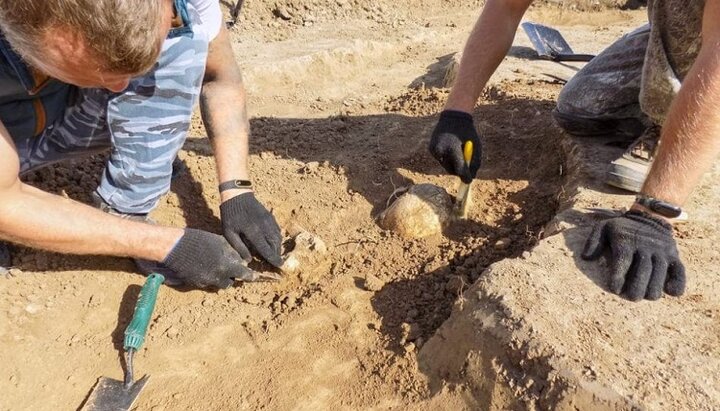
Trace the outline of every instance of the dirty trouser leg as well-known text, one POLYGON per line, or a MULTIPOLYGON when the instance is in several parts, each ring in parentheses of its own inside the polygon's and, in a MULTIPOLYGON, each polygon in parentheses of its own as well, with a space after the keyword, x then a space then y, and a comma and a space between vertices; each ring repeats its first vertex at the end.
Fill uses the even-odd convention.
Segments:
POLYGON ((164 43, 159 61, 152 70, 141 78, 134 79, 126 90, 110 99, 107 108, 107 120, 112 142, 111 154, 97 191, 104 201, 118 212, 132 214, 146 214, 156 206, 159 200, 170 188, 173 161, 184 142, 190 123, 192 111, 200 92, 207 54, 208 39, 200 34, 191 32, 179 36, 168 38, 164 43))
POLYGON ((650 30, 647 24, 622 37, 597 56, 577 73, 565 86, 559 96, 556 109, 552 112, 558 124, 570 134, 582 136, 608 135, 613 134, 635 137, 639 136, 651 123, 640 107, 639 100, 643 67, 650 30))

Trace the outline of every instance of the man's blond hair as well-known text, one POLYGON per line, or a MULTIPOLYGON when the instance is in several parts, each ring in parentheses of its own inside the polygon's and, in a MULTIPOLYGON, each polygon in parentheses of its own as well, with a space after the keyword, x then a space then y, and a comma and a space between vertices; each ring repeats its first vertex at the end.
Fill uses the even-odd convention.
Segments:
POLYGON ((21 57, 33 65, 42 66, 43 56, 43 44, 49 31, 57 29, 75 31, 85 43, 102 70, 119 74, 132 74, 145 72, 156 62, 162 43, 161 31, 162 24, 163 0, 0 0, 0 28, 10 44, 21 57))

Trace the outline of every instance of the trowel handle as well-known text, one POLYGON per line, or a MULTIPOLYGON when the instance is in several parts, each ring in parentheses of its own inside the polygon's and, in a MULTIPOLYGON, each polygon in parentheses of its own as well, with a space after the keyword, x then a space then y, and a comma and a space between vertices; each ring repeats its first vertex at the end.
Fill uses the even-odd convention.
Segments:
POLYGON ((473 141, 469 140, 465 142, 463 149, 463 156, 465 164, 468 166, 470 165, 472 159, 473 149, 473 141))
POLYGON ((125 330, 124 345, 124 350, 127 351, 132 348, 136 351, 142 346, 154 308, 159 288, 165 278, 160 274, 154 273, 149 275, 139 294, 137 302, 134 311, 133 318, 125 330))

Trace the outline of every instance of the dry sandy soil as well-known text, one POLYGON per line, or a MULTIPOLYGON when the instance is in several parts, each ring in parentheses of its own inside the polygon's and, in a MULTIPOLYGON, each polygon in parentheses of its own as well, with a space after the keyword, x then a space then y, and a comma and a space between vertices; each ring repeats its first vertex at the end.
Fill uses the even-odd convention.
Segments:
MULTIPOLYGON (((475 183, 470 219, 450 224, 441 236, 409 241, 379 227, 375 220, 398 187, 429 182, 455 192, 459 181, 446 175, 426 151, 429 134, 449 92, 440 82, 452 54, 460 50, 481 6, 472 2, 448 1, 285 0, 276 4, 249 1, 232 33, 249 92, 252 121, 251 165, 258 195, 288 232, 301 227, 321 237, 329 251, 314 264, 276 284, 242 284, 216 293, 162 287, 145 346, 136 358, 136 373, 152 376, 136 407, 140 410, 260 409, 269 410, 370 409, 719 409, 718 294, 717 207, 702 208, 720 197, 709 179, 694 198, 691 211, 697 218, 677 230, 692 277, 685 297, 635 305, 605 292, 602 271, 575 258, 590 218, 580 211, 587 206, 626 206, 630 197, 601 186, 597 171, 621 149, 609 142, 572 142, 554 125, 549 115, 561 86, 580 66, 537 61, 522 32, 476 109, 476 121, 484 137, 483 166, 475 183)), ((122 377, 117 354, 142 281, 129 260, 58 255, 19 247, 14 250, 13 269, 0 282, 0 410, 77 409, 100 376, 122 377)), ((198 118, 180 157, 186 168, 152 217, 160 223, 220 231, 213 154, 198 118)), ((621 10, 616 4, 577 1, 533 6, 528 17, 559 27, 577 51, 598 53, 614 39, 644 22, 644 10, 621 10)), ((99 157, 40 171, 27 179, 41 187, 88 203, 104 158, 99 157)))

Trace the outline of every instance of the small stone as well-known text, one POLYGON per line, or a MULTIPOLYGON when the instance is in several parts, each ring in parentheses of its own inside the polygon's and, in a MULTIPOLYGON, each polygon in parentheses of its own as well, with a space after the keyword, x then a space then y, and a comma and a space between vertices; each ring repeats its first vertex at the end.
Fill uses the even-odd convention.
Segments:
POLYGON ((405 351, 408 353, 412 352, 414 351, 416 347, 414 343, 412 342, 410 342, 404 346, 405 351))
POLYGON ((446 290, 455 294, 459 294, 465 286, 465 280, 461 276, 453 275, 446 284, 445 287, 446 290))
POLYGON ((405 344, 404 343, 413 341, 420 337, 421 331, 420 326, 416 323, 401 323, 402 336, 401 343, 405 344))
POLYGON ((376 276, 370 273, 367 273, 363 284, 363 288, 368 291, 373 291, 373 292, 381 290, 385 284, 385 283, 376 276))
POLYGON ((285 303, 288 307, 292 307, 296 305, 297 301, 297 293, 293 292, 292 292, 288 294, 288 295, 285 299, 285 303))
POLYGON ((14 384, 17 382, 17 377, 15 375, 11 375, 9 379, 10 382, 14 384))
POLYGON ((23 273, 22 272, 20 269, 16 268, 10 268, 8 271, 9 275, 12 276, 17 276, 23 273))
POLYGON ((176 327, 172 326, 166 331, 167 338, 173 339, 179 335, 179 331, 176 327))
POLYGON ((280 6, 275 9, 275 14, 279 17, 284 20, 291 20, 292 16, 292 15, 285 7, 281 6, 280 6))
POLYGON ((497 250, 504 250, 508 248, 511 240, 508 238, 503 238, 501 239, 500 239, 495 243, 494 248, 497 250))
POLYGON ((305 164, 305 166, 303 170, 305 173, 312 173, 318 170, 320 163, 317 161, 313 161, 305 164))
POLYGON ((202 305, 205 307, 211 307, 214 305, 214 301, 212 299, 208 298, 207 298, 202 301, 202 305))
POLYGON ((522 259, 526 259, 530 258, 531 254, 532 253, 528 251, 524 251, 522 254, 522 259))
POLYGON ((281 271, 288 273, 294 273, 300 270, 300 262, 296 255, 290 254, 286 258, 281 267, 281 271))
POLYGON ((42 310, 43 308, 42 306, 36 303, 31 303, 27 305, 26 304, 25 311, 28 312, 30 314, 36 314, 42 310))

